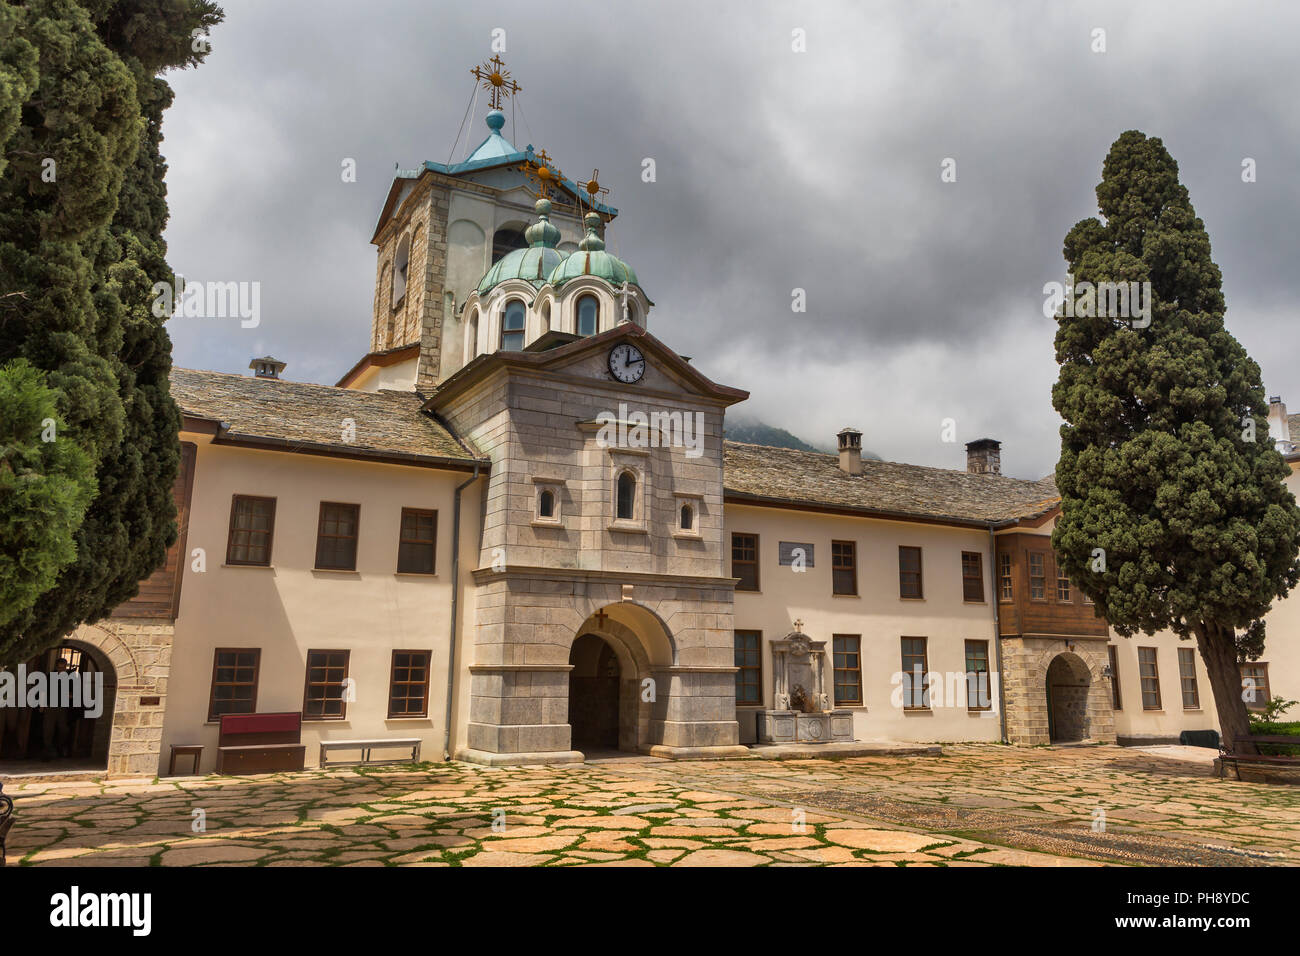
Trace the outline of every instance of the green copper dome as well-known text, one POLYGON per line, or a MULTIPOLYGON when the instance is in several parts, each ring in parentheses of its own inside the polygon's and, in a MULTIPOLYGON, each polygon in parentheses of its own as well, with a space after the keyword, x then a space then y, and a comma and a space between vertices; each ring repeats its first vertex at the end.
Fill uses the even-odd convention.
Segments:
POLYGON ((494 263, 478 285, 477 290, 481 296, 503 281, 512 278, 524 279, 539 289, 546 281, 548 276, 563 262, 566 255, 555 248, 561 234, 558 228, 548 221, 552 206, 551 202, 543 198, 534 203, 539 219, 525 230, 525 238, 530 244, 527 248, 513 250, 494 263))
POLYGON ((586 236, 579 242, 579 249, 568 256, 553 269, 547 281, 557 289, 566 282, 586 275, 598 276, 616 287, 625 284, 640 285, 635 273, 626 263, 604 250, 604 242, 596 233, 601 221, 600 214, 588 213, 584 219, 587 229, 586 236))

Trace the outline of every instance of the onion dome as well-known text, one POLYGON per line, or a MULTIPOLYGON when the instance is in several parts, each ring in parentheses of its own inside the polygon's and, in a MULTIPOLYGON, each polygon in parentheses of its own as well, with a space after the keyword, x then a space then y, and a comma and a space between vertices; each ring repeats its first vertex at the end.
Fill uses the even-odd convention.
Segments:
POLYGON ((556 266, 549 276, 548 282, 557 289, 567 281, 586 275, 598 276, 614 286, 621 286, 625 283, 639 285, 636 274, 626 263, 606 251, 604 242, 596 232, 602 220, 599 214, 594 212, 586 215, 583 219, 587 229, 585 237, 580 241, 578 250, 572 253, 556 266))
POLYGON ((477 292, 482 296, 502 281, 514 278, 524 279, 539 289, 546 281, 548 276, 563 262, 564 254, 555 248, 561 236, 560 230, 548 220, 553 204, 543 197, 537 200, 534 207, 539 219, 527 228, 524 233, 528 246, 508 253, 492 265, 477 287, 477 292))

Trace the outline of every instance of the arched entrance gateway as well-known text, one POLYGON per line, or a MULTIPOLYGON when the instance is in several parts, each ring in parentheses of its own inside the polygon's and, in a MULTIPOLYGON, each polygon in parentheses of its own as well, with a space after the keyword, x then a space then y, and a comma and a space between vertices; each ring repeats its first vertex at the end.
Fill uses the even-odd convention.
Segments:
POLYGON ((1050 742, 1075 742, 1089 739, 1091 727, 1089 700, 1091 677, 1088 665, 1074 653, 1060 653, 1051 660, 1046 672, 1046 689, 1050 742))
POLYGON ((24 675, 46 675, 41 704, 0 708, 0 757, 11 771, 32 770, 107 770, 117 687, 116 672, 110 660, 98 647, 70 638, 57 647, 24 661, 24 675), (64 694, 74 694, 70 701, 64 694))

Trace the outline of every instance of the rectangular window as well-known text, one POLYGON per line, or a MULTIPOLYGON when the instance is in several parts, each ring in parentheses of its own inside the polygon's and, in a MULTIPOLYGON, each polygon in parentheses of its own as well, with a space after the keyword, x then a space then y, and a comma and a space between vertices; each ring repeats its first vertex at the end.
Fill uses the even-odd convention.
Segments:
POLYGON ((1071 584, 1068 578, 1059 566, 1059 562, 1057 562, 1056 573, 1056 598, 1059 603, 1070 603, 1072 594, 1071 589, 1071 584))
POLYGON ((860 635, 833 635, 834 704, 838 706, 859 705, 863 704, 862 691, 860 635))
POLYGON ((270 566, 276 504, 276 498, 235 495, 233 499, 230 519, 226 563, 231 565, 270 566))
POLYGON ((738 669, 736 673, 736 704, 741 705, 762 705, 761 676, 761 631, 737 630, 734 634, 734 644, 735 664, 738 669))
POLYGON ((758 536, 753 534, 732 533, 732 577, 739 579, 736 585, 736 590, 745 591, 759 591, 758 536))
POLYGON ((922 578, 922 551, 921 547, 899 546, 900 598, 919 599, 923 597, 922 578))
POLYGON ((1263 662, 1253 662, 1239 664, 1241 677, 1243 698, 1248 710, 1263 710, 1265 706, 1271 699, 1271 694, 1268 675, 1268 664, 1263 662))
POLYGON ((1144 710, 1161 710, 1161 701, 1157 657, 1157 649, 1153 647, 1139 647, 1138 652, 1142 702, 1144 710))
POLYGON ((1122 709, 1119 668, 1118 661, 1118 649, 1116 645, 1109 645, 1108 650, 1111 673, 1110 679, 1112 694, 1113 708, 1117 711, 1122 709))
POLYGON ((1045 600, 1045 583, 1046 579, 1045 564, 1045 552, 1030 552, 1028 556, 1029 560, 1030 598, 1034 600, 1045 600))
POLYGON ((989 642, 982 640, 965 640, 965 654, 967 681, 968 710, 992 710, 992 691, 989 667, 989 642))
POLYGON ((437 519, 437 511, 403 508, 401 514, 401 522, 397 571, 402 573, 423 574, 435 574, 435 562, 437 519))
POLYGON ((1011 554, 1007 553, 999 553, 999 596, 1001 601, 1006 602, 1013 601, 1013 584, 1011 554))
POLYGON ((832 555, 833 595, 857 595, 856 564, 855 542, 849 541, 836 541, 832 540, 832 555))
POLYGON ((215 652, 208 713, 208 721, 218 721, 222 715, 255 713, 260 662, 260 649, 238 648, 218 648, 215 652))
POLYGON ((350 652, 346 650, 309 650, 307 657, 306 685, 304 699, 303 718, 320 720, 333 719, 344 719, 346 715, 349 664, 350 652))
POLYGON ((315 568, 327 570, 355 570, 360 505, 321 502, 319 518, 315 568))
POLYGON ((418 651, 394 650, 392 656, 388 718, 427 717, 431 651, 418 651))
POLYGON ((927 637, 902 637, 901 641, 902 659, 902 682, 904 709, 929 709, 930 705, 928 684, 927 637))
POLYGON ((963 591, 964 601, 982 603, 984 599, 982 565, 982 555, 978 552, 963 551, 961 555, 963 591))
POLYGON ((1195 651, 1190 648, 1178 648, 1178 656, 1183 708, 1187 710, 1196 710, 1200 708, 1198 687, 1195 663, 1195 651))
POLYGON ((815 564, 815 547, 813 543, 779 541, 778 546, 778 565, 782 567, 796 567, 801 565, 805 568, 813 568, 815 564))

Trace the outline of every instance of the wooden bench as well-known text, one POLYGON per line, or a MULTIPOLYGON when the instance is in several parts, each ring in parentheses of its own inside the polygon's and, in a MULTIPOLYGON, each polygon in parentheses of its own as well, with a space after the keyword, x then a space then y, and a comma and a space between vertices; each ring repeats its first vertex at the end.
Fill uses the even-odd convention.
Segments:
POLYGON ((216 772, 220 774, 249 774, 304 770, 306 745, 301 743, 301 713, 292 713, 230 714, 221 716, 216 772))
POLYGON ((390 763, 398 763, 407 761, 419 762, 421 738, 378 738, 374 739, 333 740, 320 742, 320 768, 327 766, 327 752, 333 750, 361 750, 360 763, 371 763, 371 750, 377 749, 401 747, 411 749, 410 758, 405 757, 383 762, 390 763))
POLYGON ((0 783, 0 867, 6 866, 6 840, 13 823, 13 802, 11 798, 3 794, 3 785, 0 783))
POLYGON ((1300 754, 1268 754, 1256 753, 1250 754, 1237 752, 1236 748, 1238 744, 1252 744, 1258 747, 1284 745, 1300 750, 1300 736, 1276 735, 1248 735, 1226 741, 1220 748, 1220 777, 1226 776, 1226 767, 1230 762, 1234 767, 1238 780, 1240 780, 1240 764, 1300 768, 1300 754))

